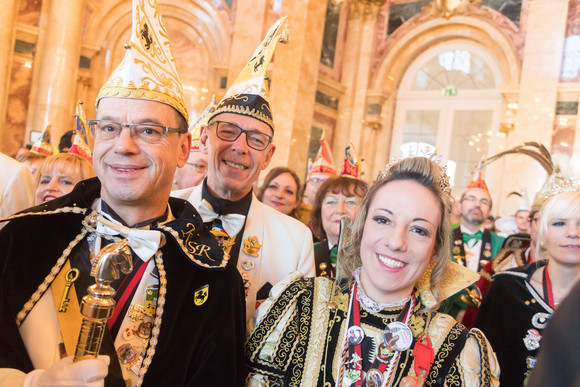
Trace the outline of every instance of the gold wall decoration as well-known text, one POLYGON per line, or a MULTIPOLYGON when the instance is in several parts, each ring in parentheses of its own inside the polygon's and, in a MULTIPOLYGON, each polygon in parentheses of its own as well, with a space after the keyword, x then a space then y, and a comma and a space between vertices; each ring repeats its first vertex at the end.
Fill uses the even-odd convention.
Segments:
POLYGON ((454 16, 462 15, 477 16, 489 16, 489 12, 481 6, 481 0, 434 0, 422 8, 420 19, 428 19, 442 17, 448 19, 454 16))

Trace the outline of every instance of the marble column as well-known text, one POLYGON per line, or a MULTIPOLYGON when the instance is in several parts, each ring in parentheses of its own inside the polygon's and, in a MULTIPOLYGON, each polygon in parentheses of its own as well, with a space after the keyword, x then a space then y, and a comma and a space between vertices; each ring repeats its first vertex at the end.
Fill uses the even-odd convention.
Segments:
POLYGON ((10 83, 16 32, 16 25, 18 13, 18 8, 19 0, 0 0, 0 86, 0 139, 4 144, 4 125, 6 117, 6 109, 8 102, 9 88, 10 83))
MULTIPOLYGON (((527 141, 537 141, 542 143, 550 150, 553 130, 556 105, 558 98, 558 88, 560 77, 568 11, 568 0, 529 0, 525 45, 523 56, 521 78, 515 128, 507 137, 507 146, 512 147, 527 141)), ((541 186, 546 178, 546 174, 537 162, 525 157, 515 157, 510 160, 505 172, 501 192, 519 191, 523 187, 532 198, 535 193, 541 186)), ((509 213, 512 209, 505 209, 501 212, 509 213)))
POLYGON ((42 131, 48 122, 52 122, 52 146, 56 149, 60 138, 64 132, 72 129, 74 109, 76 104, 75 95, 81 48, 85 9, 85 0, 43 0, 41 11, 39 33, 33 69, 31 96, 28 111, 26 132, 28 138, 31 131, 42 131))
POLYGON ((347 39, 344 50, 343 75, 342 82, 346 87, 346 92, 340 102, 339 110, 342 118, 338 121, 333 144, 333 156, 342 155, 346 142, 351 141, 362 158, 369 159, 374 156, 366 145, 365 137, 372 139, 373 135, 365 136, 364 131, 373 129, 364 125, 367 101, 366 94, 368 89, 371 66, 374 52, 375 32, 378 19, 379 9, 386 0, 355 0, 351 4, 347 30, 347 39))
POLYGON ((301 2, 293 1, 284 2, 282 14, 289 15, 289 44, 279 44, 275 54, 274 62, 271 66, 271 87, 272 107, 276 129, 274 141, 277 147, 271 166, 287 166, 295 170, 299 176, 304 176, 306 171, 306 162, 314 109, 314 105, 318 76, 326 10, 326 1, 314 0, 306 0, 301 2))
POLYGON ((265 26, 266 18, 267 0, 253 0, 251 1, 237 1, 235 8, 235 18, 233 28, 231 50, 229 65, 229 70, 227 74, 227 88, 232 84, 262 40, 266 32, 270 26, 265 26))

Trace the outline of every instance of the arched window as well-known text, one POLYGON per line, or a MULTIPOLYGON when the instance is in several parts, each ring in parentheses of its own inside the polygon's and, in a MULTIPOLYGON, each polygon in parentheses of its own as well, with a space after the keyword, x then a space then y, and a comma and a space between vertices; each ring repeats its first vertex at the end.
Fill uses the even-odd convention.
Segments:
POLYGON ((501 96, 498 87, 503 81, 495 58, 484 49, 478 46, 460 43, 453 44, 449 43, 432 48, 420 55, 409 67, 402 80, 397 97, 397 102, 391 154, 395 155, 399 153, 408 154, 414 149, 419 156, 426 148, 437 149, 447 163, 453 189, 457 194, 463 191, 472 177, 468 174, 477 164, 479 160, 496 152, 498 137, 503 135, 498 131, 501 105, 501 96))

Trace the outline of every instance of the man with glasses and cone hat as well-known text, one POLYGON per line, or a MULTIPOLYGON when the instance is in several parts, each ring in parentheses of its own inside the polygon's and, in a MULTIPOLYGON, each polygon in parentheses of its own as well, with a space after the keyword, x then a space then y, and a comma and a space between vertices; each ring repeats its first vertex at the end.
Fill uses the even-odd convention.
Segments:
POLYGON ((230 256, 230 264, 238 269, 245 284, 247 318, 251 317, 260 301, 266 298, 272 286, 294 271, 299 271, 308 276, 315 275, 312 238, 310 230, 300 222, 261 203, 255 196, 251 188, 261 173, 269 164, 276 148, 272 142, 274 131, 266 71, 278 42, 285 39, 282 27, 286 21, 285 16, 272 26, 261 44, 221 101, 210 118, 208 125, 201 128, 200 148, 209 154, 207 177, 202 184, 190 189, 174 192, 174 196, 186 199, 193 204, 219 239, 226 254, 230 256))
POLYGON ((124 59, 98 94, 96 119, 88 122, 96 138, 92 156, 97 178, 81 181, 70 194, 12 216, 0 236, 0 386, 97 386, 177 386, 242 385, 245 377, 243 354, 245 316, 242 281, 194 208, 184 200, 169 198, 174 172, 187 161, 191 145, 183 94, 166 30, 155 1, 133 0, 133 28, 124 59))

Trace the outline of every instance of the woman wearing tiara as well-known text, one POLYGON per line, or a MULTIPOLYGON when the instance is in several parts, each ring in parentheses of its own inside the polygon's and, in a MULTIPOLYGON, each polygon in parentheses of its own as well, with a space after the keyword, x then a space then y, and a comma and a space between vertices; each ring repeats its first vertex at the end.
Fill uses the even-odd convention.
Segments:
POLYGON ((531 264, 496 274, 477 315, 475 326, 481 329, 487 336, 497 354, 498 360, 502 370, 500 381, 502 386, 522 386, 525 380, 536 363, 536 356, 541 344, 542 333, 555 309, 580 279, 580 191, 572 191, 558 194, 548 199, 542 207, 537 238, 538 242, 534 256, 539 257, 540 248, 544 249, 547 260, 540 260, 531 264))
POLYGON ((255 316, 256 325, 247 343, 246 353, 249 365, 248 385, 319 386, 497 386, 499 371, 493 350, 482 333, 478 329, 468 330, 449 316, 435 311, 441 300, 471 284, 477 275, 449 261, 449 184, 444 171, 429 158, 415 157, 400 161, 381 174, 364 199, 347 241, 339 250, 336 281, 323 277, 305 278, 296 273, 272 289, 269 299, 264 302, 255 316))

